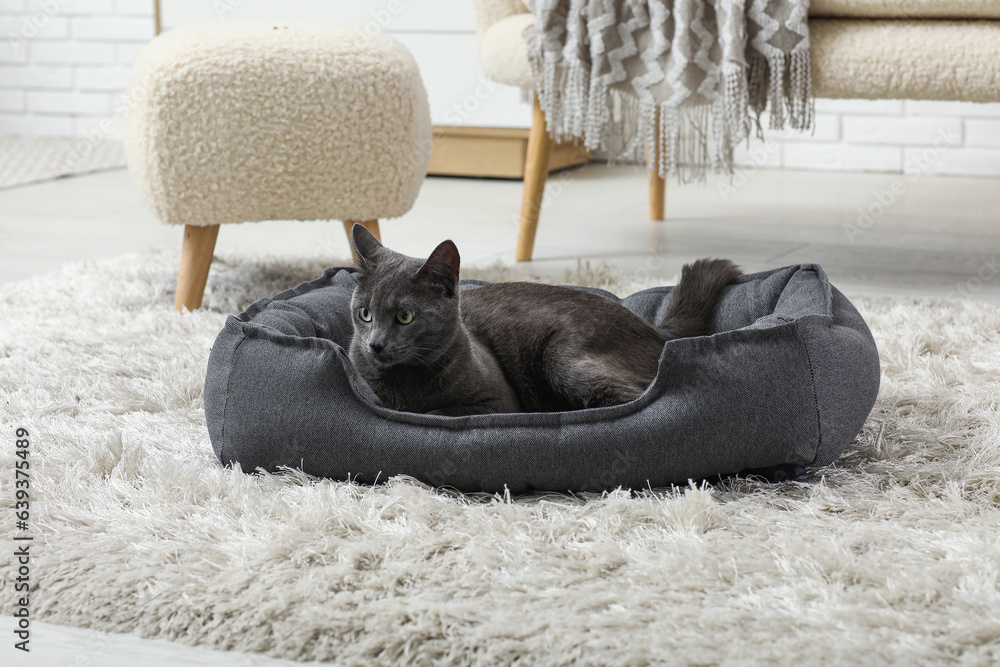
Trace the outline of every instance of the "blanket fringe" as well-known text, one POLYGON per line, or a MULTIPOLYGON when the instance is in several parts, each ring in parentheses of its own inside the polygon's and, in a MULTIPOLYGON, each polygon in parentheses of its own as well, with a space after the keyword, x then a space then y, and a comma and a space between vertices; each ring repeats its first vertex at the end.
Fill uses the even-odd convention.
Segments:
POLYGON ((734 149, 750 137, 752 127, 762 139, 760 116, 765 109, 770 111, 770 129, 811 130, 814 120, 814 104, 811 94, 811 61, 807 49, 768 58, 754 52, 747 52, 747 68, 728 62, 721 69, 721 86, 715 99, 704 103, 677 106, 669 101, 656 103, 649 91, 634 92, 608 85, 602 77, 592 77, 587 67, 577 59, 564 59, 563 54, 544 51, 542 37, 530 25, 526 32, 529 63, 540 106, 545 115, 547 128, 554 141, 578 139, 591 151, 604 151, 612 163, 637 163, 644 161, 661 176, 675 175, 682 181, 704 178, 708 169, 733 174, 734 149))
POLYGON ((767 109, 770 113, 769 129, 780 130, 786 127, 796 130, 812 130, 815 114, 815 104, 812 97, 811 58, 809 51, 803 50, 784 55, 780 54, 767 58, 757 53, 747 54, 748 72, 746 77, 749 105, 758 118, 767 109))

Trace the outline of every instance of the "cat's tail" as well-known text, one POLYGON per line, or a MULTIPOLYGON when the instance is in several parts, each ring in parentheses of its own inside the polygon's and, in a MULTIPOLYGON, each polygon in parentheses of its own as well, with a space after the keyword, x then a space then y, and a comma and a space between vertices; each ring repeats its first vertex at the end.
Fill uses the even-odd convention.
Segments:
POLYGON ((671 301, 667 312, 658 329, 665 341, 679 338, 706 335, 719 294, 723 288, 742 273, 738 266, 726 259, 700 259, 691 264, 683 266, 679 283, 672 293, 671 301))

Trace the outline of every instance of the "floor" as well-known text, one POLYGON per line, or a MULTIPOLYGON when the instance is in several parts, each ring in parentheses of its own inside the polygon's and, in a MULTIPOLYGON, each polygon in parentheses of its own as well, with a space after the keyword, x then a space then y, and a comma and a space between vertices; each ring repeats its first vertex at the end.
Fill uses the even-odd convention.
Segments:
POLYGON ((140 665, 147 667, 183 666, 214 667, 303 667, 328 663, 304 663, 239 652, 214 650, 188 646, 162 640, 148 640, 125 634, 117 634, 31 621, 30 653, 14 650, 6 638, 13 637, 13 625, 6 621, 1 625, 5 640, 0 649, 0 664, 17 667, 133 667, 140 665))
MULTIPOLYGON (((706 184, 668 185, 666 222, 648 221, 645 172, 633 168, 592 165, 555 174, 550 180, 532 262, 517 265, 524 272, 560 280, 578 261, 607 262, 625 271, 673 282, 682 263, 703 256, 731 257, 748 272, 809 261, 822 264, 834 283, 849 295, 955 296, 1000 302, 1000 181, 980 178, 911 177, 881 174, 760 171, 737 175, 734 185, 724 178, 710 178, 706 184)), ((0 283, 54 270, 66 262, 106 258, 153 248, 178 252, 182 230, 158 223, 143 205, 125 170, 115 170, 0 190, 0 283)), ((383 240, 392 248, 413 255, 426 255, 438 241, 451 237, 459 246, 465 266, 512 262, 521 184, 514 181, 443 178, 428 178, 410 214, 382 223, 383 240)), ((331 265, 342 263, 350 254, 342 226, 335 222, 267 222, 223 227, 216 252, 237 251, 263 255, 328 257, 331 265)))
MULTIPOLYGON (((732 257, 748 272, 803 262, 818 262, 847 294, 958 297, 1000 303, 1000 182, 994 179, 774 171, 738 173, 734 181, 711 177, 706 184, 668 185, 666 222, 648 221, 645 173, 634 168, 593 165, 552 176, 532 262, 517 265, 522 272, 559 279, 580 260, 608 263, 643 280, 648 275, 671 283, 683 263, 702 256, 732 257)), ((115 170, 0 190, 0 283, 56 270, 67 262, 108 258, 152 248, 178 252, 182 230, 159 224, 143 205, 125 170, 115 170)), ((464 265, 512 264, 521 186, 519 182, 429 177, 410 214, 381 224, 385 244, 410 255, 425 255, 443 238, 453 238, 461 249, 464 265)), ((35 622, 31 656, 13 650, 8 641, 0 649, 0 663, 43 667, 68 664, 129 665, 138 663, 182 665, 279 665, 292 664, 234 652, 225 653, 35 622)), ((295 257, 328 257, 331 265, 344 262, 350 251, 341 224, 326 222, 271 222, 228 226, 220 232, 217 250, 295 257)), ((0 623, 3 636, 11 637, 10 618, 0 623)))

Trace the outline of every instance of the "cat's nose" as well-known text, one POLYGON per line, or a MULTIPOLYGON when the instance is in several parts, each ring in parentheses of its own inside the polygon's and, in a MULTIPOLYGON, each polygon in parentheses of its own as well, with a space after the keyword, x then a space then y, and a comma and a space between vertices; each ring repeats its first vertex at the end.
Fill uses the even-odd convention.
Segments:
POLYGON ((378 340, 370 339, 368 343, 370 348, 375 354, 379 354, 385 347, 385 341, 380 339, 378 340))

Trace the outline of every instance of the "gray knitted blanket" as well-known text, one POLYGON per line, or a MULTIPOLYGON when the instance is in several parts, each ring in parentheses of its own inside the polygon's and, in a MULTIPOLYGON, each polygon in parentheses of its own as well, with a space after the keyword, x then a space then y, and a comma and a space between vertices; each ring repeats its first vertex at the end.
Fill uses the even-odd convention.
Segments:
POLYGON ((535 22, 525 33, 529 58, 539 101, 553 139, 581 138, 590 150, 604 150, 613 158, 639 160, 653 154, 660 175, 683 172, 702 175, 707 167, 732 172, 733 148, 747 137, 753 125, 760 135, 759 113, 769 108, 771 128, 810 129, 815 111, 811 93, 810 53, 807 20, 809 0, 528 0, 535 22))

